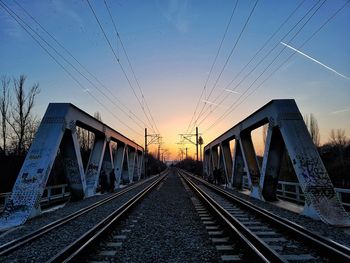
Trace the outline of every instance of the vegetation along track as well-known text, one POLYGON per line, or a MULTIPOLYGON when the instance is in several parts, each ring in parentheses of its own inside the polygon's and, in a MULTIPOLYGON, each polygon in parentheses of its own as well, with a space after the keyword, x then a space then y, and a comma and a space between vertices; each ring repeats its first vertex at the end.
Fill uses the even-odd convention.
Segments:
POLYGON ((44 226, 28 234, 4 244, 0 246, 0 262, 5 262, 10 259, 20 262, 33 261, 43 261, 51 258, 53 253, 62 249, 62 244, 71 242, 68 240, 75 240, 83 234, 94 225, 106 217, 113 211, 121 207, 131 199, 143 192, 145 190, 159 182, 159 177, 153 177, 136 184, 135 184, 105 198, 89 206, 79 210, 71 214, 44 226))
POLYGON ((239 244, 244 247, 247 254, 253 255, 254 259, 265 262, 350 262, 350 251, 347 247, 312 232, 292 222, 277 216, 227 192, 222 189, 207 182, 184 171, 180 171, 180 173, 191 188, 196 192, 200 199, 215 217, 218 221, 225 225, 225 230, 229 232, 233 236, 235 240, 239 240, 239 244))

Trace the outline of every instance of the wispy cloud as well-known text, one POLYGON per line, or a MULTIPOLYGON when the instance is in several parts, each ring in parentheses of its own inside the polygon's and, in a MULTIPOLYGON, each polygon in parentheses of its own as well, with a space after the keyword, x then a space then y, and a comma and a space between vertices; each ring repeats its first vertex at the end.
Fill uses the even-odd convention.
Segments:
POLYGON ((7 35, 14 38, 20 38, 23 36, 23 32, 24 32, 20 25, 3 9, 0 10, 4 12, 0 12, 0 23, 1 25, 0 30, 1 30, 7 35))
POLYGON ((76 22, 79 26, 80 28, 84 28, 84 24, 83 20, 79 14, 73 10, 71 6, 68 6, 66 5, 67 1, 59 0, 52 0, 52 3, 55 9, 58 14, 63 15, 71 19, 76 22))
POLYGON ((331 114, 337 114, 346 112, 350 111, 350 108, 345 108, 347 109, 343 109, 331 112, 331 114))
POLYGON ((177 30, 182 33, 186 33, 189 31, 190 23, 188 12, 188 0, 169 0, 165 8, 160 7, 163 16, 174 25, 177 30))
POLYGON ((330 67, 315 59, 311 57, 297 49, 283 42, 279 42, 283 45, 293 50, 307 58, 313 61, 329 70, 342 77, 346 79, 350 80, 350 77, 348 77, 342 74, 330 67))

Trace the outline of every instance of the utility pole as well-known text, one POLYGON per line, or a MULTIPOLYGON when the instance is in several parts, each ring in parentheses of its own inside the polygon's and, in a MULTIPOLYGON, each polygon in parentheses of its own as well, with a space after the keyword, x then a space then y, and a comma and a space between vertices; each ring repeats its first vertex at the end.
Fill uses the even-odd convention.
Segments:
POLYGON ((198 144, 200 145, 200 161, 203 161, 202 152, 202 146, 204 142, 202 137, 200 136, 198 140, 198 144))
POLYGON ((188 157, 188 147, 186 147, 186 160, 188 157))
POLYGON ((198 127, 196 127, 196 160, 198 163, 198 127))
POLYGON ((147 176, 148 166, 147 168, 148 164, 148 152, 147 137, 147 128, 145 128, 145 149, 144 164, 144 173, 145 177, 147 176))
POLYGON ((160 138, 161 140, 160 134, 148 134, 147 132, 147 128, 145 128, 145 161, 144 165, 145 169, 145 175, 147 175, 148 167, 148 145, 155 143, 158 143, 159 147, 158 148, 158 160, 159 160, 160 142, 160 138), (151 137, 150 141, 147 140, 148 137, 151 137))
MULTIPOLYGON (((196 159, 198 163, 198 147, 199 143, 198 139, 200 134, 198 132, 198 127, 196 127, 196 133, 194 134, 179 134, 180 136, 180 143, 177 144, 185 144, 185 141, 187 141, 194 145, 196 145, 196 159), (195 141, 192 140, 192 137, 195 136, 195 141)), ((186 148, 186 159, 187 157, 187 146, 186 148)))
POLYGON ((158 144, 158 160, 160 160, 160 144, 158 144))

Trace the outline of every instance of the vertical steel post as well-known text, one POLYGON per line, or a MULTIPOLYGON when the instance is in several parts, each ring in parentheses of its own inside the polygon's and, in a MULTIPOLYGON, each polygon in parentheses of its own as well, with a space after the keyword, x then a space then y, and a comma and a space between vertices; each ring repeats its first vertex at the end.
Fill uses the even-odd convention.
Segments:
POLYGON ((146 178, 148 174, 147 173, 147 169, 148 169, 147 165, 148 159, 148 155, 147 140, 147 128, 145 128, 145 151, 144 155, 145 153, 144 164, 144 170, 145 168, 144 173, 144 174, 146 178))
POLYGON ((196 127, 196 160, 198 163, 198 127, 196 127))

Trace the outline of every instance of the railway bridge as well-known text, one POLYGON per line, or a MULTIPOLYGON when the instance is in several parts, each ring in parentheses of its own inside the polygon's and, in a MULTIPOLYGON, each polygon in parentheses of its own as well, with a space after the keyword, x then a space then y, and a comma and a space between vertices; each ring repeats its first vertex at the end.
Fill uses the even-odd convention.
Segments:
POLYGON ((193 261, 245 261, 256 260, 266 262, 327 262, 337 260, 350 262, 350 251, 346 236, 338 227, 350 227, 349 217, 338 198, 328 174, 314 145, 294 100, 273 100, 206 145, 204 149, 203 175, 195 175, 183 170, 171 167, 156 175, 148 176, 145 170, 145 155, 144 148, 112 128, 69 103, 50 103, 44 116, 0 218, 0 261, 8 261, 12 259, 57 262, 64 262, 80 260, 106 262, 115 260, 140 262, 144 260, 165 260, 160 252, 146 250, 153 244, 162 245, 171 259, 183 260, 182 254, 173 250, 181 239, 189 239, 188 248, 181 244, 178 249, 192 253, 193 261), (277 212, 269 202, 277 199, 276 195, 283 150, 288 152, 299 184, 305 196, 304 216, 291 223, 295 215, 288 215, 281 211, 277 212), (64 166, 64 172, 70 191, 71 199, 78 200, 62 208, 61 218, 47 216, 47 221, 41 215, 40 202, 57 153, 62 155, 64 166), (93 133, 95 138, 87 165, 83 167, 76 131, 79 126, 93 133), (251 136, 251 131, 268 123, 268 128, 266 143, 261 168, 254 149, 251 136), (112 171, 116 181, 114 194, 96 195, 101 170, 108 174, 112 171), (228 184, 224 187, 208 183, 207 179, 213 176, 218 169, 223 171, 228 184), (54 240, 54 230, 61 231, 65 244, 42 245, 45 240, 54 240), (244 176, 248 178, 249 196, 241 194, 244 176), (331 238, 324 237, 316 225, 322 225, 330 231, 331 238), (141 238, 147 238, 149 245, 138 243, 141 238), (192 246, 193 242, 200 248, 199 255, 192 246), (120 189, 120 181, 129 185, 120 189), (205 234, 197 234, 204 229, 205 234), (64 212, 66 208, 73 211, 64 212), (34 248, 34 253, 28 252, 34 248), (18 228, 22 224, 24 229, 18 228))

